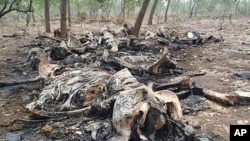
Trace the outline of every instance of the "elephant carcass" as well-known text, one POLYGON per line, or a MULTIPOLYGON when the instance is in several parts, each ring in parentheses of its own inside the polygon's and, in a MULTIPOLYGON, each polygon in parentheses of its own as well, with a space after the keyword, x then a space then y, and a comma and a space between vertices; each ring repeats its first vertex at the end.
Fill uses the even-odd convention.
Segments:
POLYGON ((132 139, 136 140, 148 138, 153 139, 157 130, 163 127, 171 117, 172 120, 182 122, 182 115, 180 103, 178 97, 174 93, 169 91, 165 91, 153 92, 151 88, 142 84, 137 82, 137 80, 129 73, 128 69, 124 69, 117 73, 116 73, 114 78, 110 81, 112 87, 108 88, 120 88, 117 94, 116 99, 113 110, 113 115, 112 120, 114 127, 119 135, 122 136, 122 140, 128 140, 132 139), (169 112, 172 115, 168 115, 169 112), (117 86, 120 85, 120 87, 117 86))

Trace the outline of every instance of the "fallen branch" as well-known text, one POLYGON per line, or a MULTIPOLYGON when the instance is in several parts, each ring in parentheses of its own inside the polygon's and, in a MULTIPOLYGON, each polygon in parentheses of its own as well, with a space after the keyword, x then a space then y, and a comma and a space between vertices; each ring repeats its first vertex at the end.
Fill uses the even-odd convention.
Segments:
POLYGON ((42 78, 38 76, 39 77, 29 79, 27 80, 22 80, 14 81, 4 82, 0 82, 0 88, 4 87, 17 85, 21 84, 32 83, 42 80, 42 78))
POLYGON ((13 37, 11 38, 19 36, 25 36, 23 35, 19 34, 21 35, 17 34, 13 33, 15 34, 9 35, 3 35, 3 37, 13 37))
POLYGON ((44 35, 38 35, 43 38, 47 38, 53 40, 60 42, 62 42, 66 41, 66 40, 55 38, 44 35))

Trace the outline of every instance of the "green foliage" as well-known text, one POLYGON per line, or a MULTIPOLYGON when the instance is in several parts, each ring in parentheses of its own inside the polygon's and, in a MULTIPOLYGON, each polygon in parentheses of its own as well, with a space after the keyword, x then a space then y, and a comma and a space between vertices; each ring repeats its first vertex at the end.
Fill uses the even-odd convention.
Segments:
POLYGON ((1 0, 0 3, 0 19, 5 15, 13 11, 16 11, 24 13, 32 12, 32 8, 33 0, 1 0))

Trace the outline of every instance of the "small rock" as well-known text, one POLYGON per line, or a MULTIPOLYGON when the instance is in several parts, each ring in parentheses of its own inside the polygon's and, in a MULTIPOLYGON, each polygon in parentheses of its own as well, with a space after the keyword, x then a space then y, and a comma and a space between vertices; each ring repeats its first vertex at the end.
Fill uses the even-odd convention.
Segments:
POLYGON ((212 62, 216 59, 212 57, 209 57, 208 56, 207 61, 212 62))
POLYGON ((6 58, 6 61, 11 61, 13 59, 9 58, 6 58))
POLYGON ((243 120, 238 120, 237 123, 238 124, 242 125, 243 124, 243 120))
POLYGON ((248 124, 250 122, 247 120, 239 120, 238 119, 237 124, 242 125, 248 124))
POLYGON ((214 113, 209 113, 210 116, 214 116, 216 114, 214 113))
POLYGON ((53 127, 49 125, 46 125, 42 127, 42 131, 44 132, 51 133, 53 132, 53 127))

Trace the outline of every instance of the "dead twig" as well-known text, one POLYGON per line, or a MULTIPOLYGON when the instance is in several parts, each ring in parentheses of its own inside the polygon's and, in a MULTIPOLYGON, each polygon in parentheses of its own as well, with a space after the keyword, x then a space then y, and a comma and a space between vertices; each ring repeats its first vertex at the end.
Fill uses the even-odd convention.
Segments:
POLYGON ((4 87, 17 85, 21 84, 32 83, 42 80, 42 78, 38 76, 39 77, 29 79, 27 80, 22 80, 14 81, 4 82, 0 82, 0 88, 4 87))
POLYGON ((66 41, 66 40, 55 38, 44 35, 38 35, 43 38, 47 38, 53 40, 60 42, 62 42, 66 41))
POLYGON ((78 114, 89 113, 87 112, 91 110, 91 106, 89 106, 81 109, 80 109, 69 111, 55 112, 46 112, 43 114, 50 116, 51 116, 54 115, 52 116, 59 115, 71 115, 78 114))

